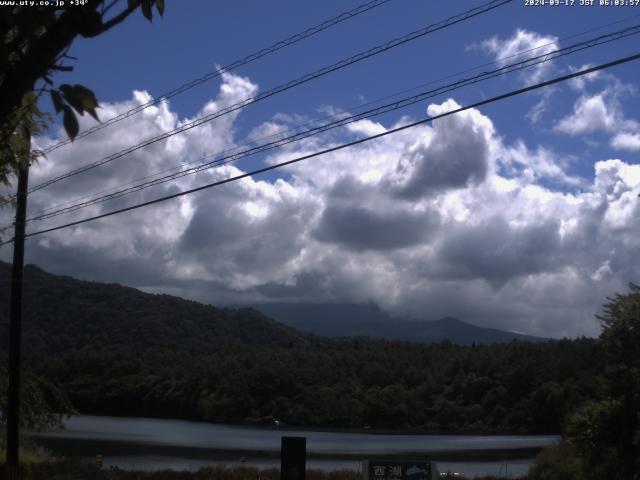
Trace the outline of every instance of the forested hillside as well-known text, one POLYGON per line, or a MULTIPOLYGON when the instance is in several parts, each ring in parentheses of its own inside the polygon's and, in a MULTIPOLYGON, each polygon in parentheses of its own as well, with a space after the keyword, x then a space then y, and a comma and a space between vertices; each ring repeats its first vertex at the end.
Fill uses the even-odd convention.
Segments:
POLYGON ((32 356, 28 361, 34 369, 65 389, 74 405, 83 413, 135 416, 150 416, 239 423, 270 423, 275 417, 285 424, 299 426, 362 428, 366 425, 381 429, 417 429, 433 432, 558 432, 564 415, 593 394, 598 387, 595 378, 602 368, 602 356, 596 340, 583 340, 540 343, 516 342, 491 346, 461 347, 447 342, 428 346, 406 343, 365 340, 353 340, 323 345, 286 347, 234 345, 196 351, 182 347, 153 348, 142 351, 130 349, 108 352, 79 352, 53 357, 32 356))
MULTIPOLYGON (((127 346, 145 347, 170 344, 205 346, 231 341, 254 345, 267 344, 287 345, 291 343, 309 343, 313 337, 274 321, 254 309, 222 309, 168 295, 155 295, 119 285, 82 281, 69 277, 52 275, 33 265, 26 265, 25 270, 23 336, 25 350, 57 352, 81 350, 97 350, 127 346)), ((10 278, 10 265, 0 262, 0 349, 7 349, 10 278)))
MULTIPOLYGON (((287 425, 342 428, 413 429, 432 432, 559 432, 564 416, 597 392, 604 361, 599 342, 590 339, 459 346, 447 341, 430 345, 360 338, 331 340, 305 334, 272 320, 254 309, 221 309, 166 295, 153 295, 118 285, 107 285, 51 275, 34 266, 26 266, 24 321, 25 366, 34 376, 60 388, 80 413, 173 418, 239 423, 272 423, 275 418, 287 425)), ((9 266, 0 264, 1 341, 6 346, 9 266)))

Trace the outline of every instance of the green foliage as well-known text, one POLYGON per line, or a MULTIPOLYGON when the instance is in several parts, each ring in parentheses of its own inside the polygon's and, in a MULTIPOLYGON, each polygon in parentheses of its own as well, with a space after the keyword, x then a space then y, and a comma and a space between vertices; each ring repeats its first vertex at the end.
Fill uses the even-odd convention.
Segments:
POLYGON ((628 419, 627 410, 620 401, 612 399, 597 401, 592 401, 585 404, 569 418, 565 431, 565 436, 570 443, 574 445, 577 458, 583 460, 587 473, 585 477, 591 479, 627 478, 634 478, 625 474, 624 433, 628 428, 627 423, 628 419))
MULTIPOLYGON (((84 86, 63 84, 57 90, 53 86, 52 73, 72 71, 73 67, 64 63, 70 58, 67 53, 72 43, 78 36, 95 37, 109 30, 123 21, 139 7, 145 17, 151 20, 153 6, 162 15, 164 11, 164 0, 130 0, 125 8, 112 15, 108 12, 120 3, 104 0, 93 0, 82 6, 45 6, 33 5, 3 6, 0 18, 0 117, 0 181, 8 185, 20 167, 29 164, 34 157, 29 148, 28 136, 37 134, 51 121, 39 113, 36 106, 39 95, 49 91, 56 113, 63 113, 63 125, 70 139, 74 139, 80 130, 76 114, 83 115, 86 111, 98 121, 96 110, 98 103, 94 93, 84 86)), ((4 197, 0 199, 0 205, 9 203, 9 199, 4 197)))
POLYGON ((630 292, 624 295, 618 294, 605 305, 603 315, 598 317, 603 325, 601 339, 608 356, 608 363, 607 376, 612 394, 626 402, 635 402, 636 405, 640 405, 640 285, 630 284, 630 292))
POLYGON ((551 450, 546 457, 539 458, 532 470, 532 478, 565 478, 553 476, 563 463, 581 465, 583 480, 604 480, 615 479, 634 480, 640 478, 640 286, 630 283, 630 293, 618 294, 605 305, 603 315, 598 317, 602 323, 600 342, 607 359, 607 363, 599 381, 604 388, 596 390, 595 395, 569 416, 565 423, 562 459, 551 450))
MULTIPOLYGON (((19 453, 21 464, 25 465, 29 465, 37 463, 50 462, 54 460, 50 452, 45 448, 38 444, 33 440, 27 437, 23 437, 20 442, 19 453)), ((3 430, 0 440, 0 464, 6 464, 6 435, 3 430)), ((5 477, 3 476, 0 469, 0 476, 5 477)))
POLYGON ((73 107, 80 115, 83 115, 85 111, 89 113, 98 121, 98 118, 95 110, 98 106, 98 103, 95 94, 87 88, 77 84, 75 85, 62 84, 59 89, 67 103, 73 107))
POLYGON ((626 294, 618 294, 605 305, 603 315, 599 317, 603 327, 600 338, 608 360, 605 373, 607 397, 586 404, 571 417, 567 425, 566 436, 575 446, 579 456, 586 462, 589 479, 626 478, 632 479, 640 478, 640 286, 630 283, 630 292, 626 294))
MULTIPOLYGON (((0 128, 0 183, 7 187, 11 185, 13 175, 22 168, 35 162, 43 154, 40 150, 32 149, 29 139, 29 135, 38 135, 44 132, 50 119, 50 115, 39 110, 37 106, 37 96, 32 92, 28 92, 24 95, 20 107, 9 116, 17 122, 18 127, 14 133, 8 134, 0 128)), ((0 209, 15 206, 15 197, 0 194, 0 209)), ((0 227, 0 239, 4 238, 6 227, 0 227)))
MULTIPOLYGON (((59 387, 44 377, 28 370, 22 373, 22 379, 20 405, 20 423, 22 427, 33 430, 47 430, 61 426, 61 413, 76 413, 65 394, 59 387)), ((0 361, 0 411, 6 412, 7 390, 8 386, 7 381, 8 377, 6 356, 1 356, 0 361)), ((4 416, 0 422, 0 427, 4 428, 6 420, 4 416)))
POLYGON ((543 450, 537 457, 527 476, 527 480, 581 480, 585 479, 583 466, 581 461, 572 445, 564 441, 543 450))
POLYGON ((18 110, 12 114, 12 117, 18 117, 22 119, 19 124, 20 130, 4 139, 4 145, 0 153, 0 182, 6 186, 10 185, 10 175, 19 169, 36 160, 42 153, 37 150, 32 150, 29 141, 29 135, 38 135, 42 133, 46 130, 46 126, 50 119, 50 115, 39 110, 37 106, 37 96, 32 92, 28 92, 23 98, 20 106, 18 110))
POLYGON ((50 92, 54 108, 57 113, 63 112, 63 124, 68 135, 72 140, 77 136, 79 129, 78 121, 73 110, 82 115, 86 112, 90 114, 96 121, 100 121, 95 110, 99 107, 97 99, 94 93, 87 88, 81 85, 72 85, 62 84, 58 90, 51 90, 50 92))

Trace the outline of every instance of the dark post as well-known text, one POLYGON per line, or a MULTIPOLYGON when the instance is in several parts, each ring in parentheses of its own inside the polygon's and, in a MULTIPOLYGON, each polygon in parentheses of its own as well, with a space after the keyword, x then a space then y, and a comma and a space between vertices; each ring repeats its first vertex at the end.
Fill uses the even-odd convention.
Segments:
POLYGON ((28 182, 28 164, 20 169, 18 177, 17 199, 12 272, 9 336, 9 379, 7 405, 7 435, 6 456, 8 476, 9 480, 18 480, 19 476, 19 414, 20 392, 21 330, 24 252, 25 228, 28 182))
POLYGON ((306 460, 306 437, 281 437, 281 480, 305 480, 306 460))

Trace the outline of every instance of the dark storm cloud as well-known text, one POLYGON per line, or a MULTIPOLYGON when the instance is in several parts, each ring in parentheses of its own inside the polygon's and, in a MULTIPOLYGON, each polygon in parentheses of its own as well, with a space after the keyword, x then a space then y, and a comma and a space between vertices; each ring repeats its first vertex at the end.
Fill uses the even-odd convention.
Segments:
POLYGON ((550 221, 529 224, 523 227, 513 227, 508 225, 504 218, 497 216, 477 225, 458 225, 445 236, 436 255, 441 263, 442 272, 445 277, 462 279, 466 278, 485 279, 495 285, 501 285, 510 280, 523 275, 530 275, 542 272, 551 272, 563 267, 563 262, 558 222, 550 221))
POLYGON ((348 249, 357 251, 374 250, 380 251, 397 249, 419 244, 425 241, 431 231, 437 228, 438 218, 437 213, 427 209, 416 210, 410 202, 392 201, 378 184, 367 185, 350 176, 342 176, 333 186, 327 194, 327 202, 316 227, 313 232, 314 238, 323 242, 339 244, 348 249))
POLYGON ((153 257, 112 258, 107 260, 105 252, 95 249, 53 244, 44 249, 33 240, 26 243, 29 254, 28 262, 46 269, 57 274, 72 276, 80 279, 145 287, 164 286, 171 283, 171 276, 167 275, 166 267, 161 257, 153 257))
MULTIPOLYGON (((487 136, 487 126, 474 122, 472 118, 461 114, 434 121, 433 136, 426 142, 421 142, 411 148, 399 162, 393 181, 393 189, 398 197, 410 199, 433 195, 451 189, 458 189, 480 183, 486 178, 488 170, 489 140, 487 136)), ((432 108, 428 111, 431 115, 458 108, 457 103, 448 100, 443 108, 432 108)))
POLYGON ((330 205, 324 210, 319 223, 314 233, 315 238, 321 241, 340 244, 347 248, 355 250, 388 250, 406 247, 423 242, 429 233, 429 226, 433 223, 429 214, 413 213, 402 211, 390 211, 382 212, 374 207, 358 206, 330 205))

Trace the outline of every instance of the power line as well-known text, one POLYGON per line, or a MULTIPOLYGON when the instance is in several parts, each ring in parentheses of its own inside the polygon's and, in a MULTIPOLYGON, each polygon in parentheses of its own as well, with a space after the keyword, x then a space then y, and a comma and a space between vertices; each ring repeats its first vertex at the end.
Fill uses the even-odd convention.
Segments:
POLYGON ((386 43, 355 55, 276 87, 253 97, 249 97, 235 104, 202 117, 172 130, 146 140, 123 150, 39 184, 30 189, 29 194, 65 179, 90 170, 115 160, 150 145, 208 122, 239 109, 300 85, 378 54, 408 42, 487 12, 513 1, 514 0, 493 0, 480 6, 467 11, 392 40, 386 43))
MULTIPOLYGON (((544 63, 583 50, 631 36, 640 33, 640 24, 583 41, 563 48, 507 65, 492 71, 484 72, 472 77, 467 78, 409 97, 322 125, 267 143, 260 145, 235 153, 171 174, 131 186, 131 183, 122 185, 119 190, 81 202, 58 208, 53 208, 29 218, 28 222, 47 219, 67 213, 73 212, 83 208, 127 195, 208 169, 230 163, 242 158, 269 150, 325 132, 354 122, 400 109, 432 97, 483 81, 544 63)), ((212 156, 206 156, 202 160, 212 156)))
MULTIPOLYGON (((26 234, 25 238, 31 237, 86 223, 155 204, 246 178, 300 162, 309 159, 344 149, 395 133, 470 109, 479 107, 525 93, 591 73, 640 59, 639 53, 575 72, 549 80, 515 90, 474 103, 465 107, 461 107, 441 114, 425 118, 412 123, 377 134, 286 161, 222 180, 181 192, 161 197, 156 199, 87 218, 26 234)), ((13 242, 13 239, 0 244, 0 246, 13 242)))
MULTIPOLYGON (((626 17, 582 31, 577 33, 562 37, 555 41, 550 42, 505 56, 493 61, 484 63, 428 82, 373 100, 347 109, 348 111, 377 103, 386 99, 416 90, 422 87, 466 73, 479 69, 483 67, 498 64, 513 57, 520 57, 525 54, 531 52, 550 46, 554 45, 559 42, 582 36, 605 28, 614 25, 630 21, 636 18, 640 17, 640 13, 626 17)), ((161 95, 156 99, 121 114, 129 116, 137 113, 138 109, 146 108, 157 104, 173 95, 172 92, 161 95)), ((231 70, 230 66, 225 67, 221 67, 219 71, 208 74, 207 79, 217 77, 220 73, 231 70)), ((46 154, 61 145, 71 143, 68 139, 53 146, 43 150, 46 154)), ((105 127, 111 119, 102 124, 93 128, 101 129, 103 124, 105 127)), ((353 10, 362 9, 363 5, 353 10)), ((178 88, 180 89, 192 83, 190 83, 178 88)), ((174 170, 182 165, 169 169, 174 170)), ((166 170, 157 173, 164 173, 168 170, 166 170)), ((340 16, 345 15, 350 12, 346 12, 340 16)), ((83 132, 81 132, 80 136, 83 136, 83 132)), ((302 126, 307 126, 310 124, 306 124, 302 126)), ((264 139, 270 137, 261 137, 264 139)), ((147 177, 138 180, 142 180, 149 177, 147 177)), ((88 131, 87 133, 93 133, 88 131)))
MULTIPOLYGON (((567 40, 579 37, 615 25, 627 22, 639 18, 640 14, 636 14, 584 30, 535 47, 519 51, 492 61, 481 64, 416 85, 376 99, 347 108, 343 113, 348 113, 383 101, 447 79, 453 78, 466 73, 478 70, 484 67, 502 63, 511 58, 522 58, 525 54, 558 44, 567 40)), ((213 155, 207 155, 196 160, 181 163, 175 166, 155 172, 140 178, 135 179, 123 184, 96 192, 82 195, 71 200, 46 208, 35 213, 35 217, 57 210, 63 207, 97 195, 107 194, 115 190, 134 185, 139 182, 153 178, 166 173, 178 170, 183 167, 206 160, 213 155)), ((335 114, 315 119, 294 128, 290 127, 277 133, 261 137, 250 142, 221 151, 218 155, 236 151, 245 146, 282 135, 289 132, 300 131, 315 124, 320 121, 335 118, 335 114)), ((31 217, 28 221, 39 219, 31 217)), ((1 228, 1 230, 11 226, 1 228)))
MULTIPOLYGON (((435 79, 365 103, 346 109, 345 113, 366 107, 417 89, 470 72, 475 71, 487 66, 499 64, 511 58, 521 58, 526 54, 551 46, 567 40, 585 35, 602 29, 638 18, 640 14, 636 14, 573 34, 562 37, 556 41, 554 41, 514 53, 464 70, 435 79)), ((137 182, 143 181, 181 168, 211 158, 213 155, 207 155, 196 160, 181 163, 176 166, 161 170, 137 179, 132 180, 124 184, 81 196, 54 206, 45 209, 38 212, 28 221, 40 219, 40 216, 60 209, 65 206, 74 204, 82 200, 99 195, 116 194, 115 190, 131 186, 135 186, 137 182)), ((217 155, 229 154, 253 143, 281 136, 283 134, 297 130, 301 131, 305 128, 315 124, 319 121, 334 118, 336 116, 325 116, 294 128, 289 128, 283 131, 257 139, 251 142, 222 151, 217 155)), ((606 35, 612 35, 616 33, 606 35)))
MULTIPOLYGON (((357 7, 291 36, 270 46, 257 51, 227 65, 184 84, 143 104, 135 107, 79 133, 74 140, 80 139, 100 130, 123 120, 148 108, 176 96, 210 80, 254 61, 312 36, 333 26, 387 3, 392 0, 372 0, 357 7)), ((71 139, 65 139, 43 150, 45 154, 71 143, 71 139)))

